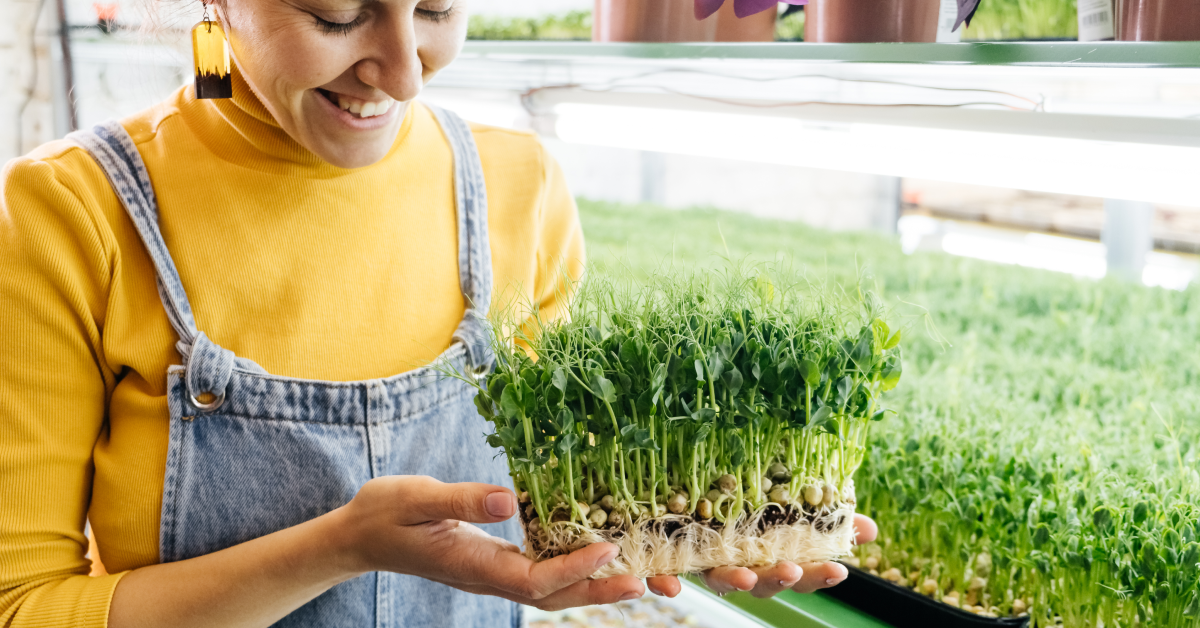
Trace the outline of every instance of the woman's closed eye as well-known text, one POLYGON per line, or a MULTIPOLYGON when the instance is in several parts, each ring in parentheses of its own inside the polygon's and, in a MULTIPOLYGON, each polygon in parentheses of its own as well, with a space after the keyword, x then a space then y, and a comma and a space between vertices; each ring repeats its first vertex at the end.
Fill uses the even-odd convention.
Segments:
MULTIPOLYGON (((347 22, 333 21, 314 15, 318 27, 326 34, 346 35, 366 21, 367 13, 361 13, 352 20, 347 22)), ((441 22, 450 18, 456 10, 456 5, 451 5, 447 8, 440 10, 417 8, 413 11, 415 15, 435 23, 441 22)))
POLYGON ((326 20, 318 16, 314 15, 318 27, 326 34, 331 34, 346 35, 366 21, 366 13, 359 15, 349 22, 339 22, 326 20))

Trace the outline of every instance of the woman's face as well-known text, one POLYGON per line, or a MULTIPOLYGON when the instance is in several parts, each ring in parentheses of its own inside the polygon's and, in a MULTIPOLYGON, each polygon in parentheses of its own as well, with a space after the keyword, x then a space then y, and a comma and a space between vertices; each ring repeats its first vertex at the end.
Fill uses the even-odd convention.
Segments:
POLYGON ((467 27, 465 0, 225 0, 221 3, 234 57, 245 79, 282 128, 303 146, 333 165, 345 168, 365 167, 382 159, 392 147, 408 107, 427 81, 454 59, 462 47, 467 27))

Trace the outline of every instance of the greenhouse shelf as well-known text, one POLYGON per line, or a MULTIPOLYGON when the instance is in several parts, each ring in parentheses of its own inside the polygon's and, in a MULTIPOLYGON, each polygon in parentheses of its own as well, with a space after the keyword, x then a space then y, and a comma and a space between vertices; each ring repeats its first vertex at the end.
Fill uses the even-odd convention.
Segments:
POLYGON ((515 56, 527 59, 691 60, 770 61, 799 61, 837 63, 879 63, 1126 68, 1200 68, 1200 42, 1026 42, 932 43, 816 44, 810 43, 688 44, 554 42, 514 42, 470 41, 463 50, 465 55, 498 57, 515 56))
POLYGON ((468 42, 459 59, 433 79, 425 96, 481 123, 529 128, 570 143, 1008 188, 1200 207, 1200 190, 1189 183, 1200 166, 1200 42, 1096 42, 920 44, 602 44, 586 42, 475 42, 468 42))

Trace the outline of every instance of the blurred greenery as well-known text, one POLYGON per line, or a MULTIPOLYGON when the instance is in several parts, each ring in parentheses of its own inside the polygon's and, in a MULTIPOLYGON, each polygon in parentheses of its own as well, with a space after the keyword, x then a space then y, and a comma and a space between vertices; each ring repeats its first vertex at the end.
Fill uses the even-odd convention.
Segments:
POLYGON ((468 39, 475 40, 591 40, 592 18, 590 11, 573 11, 562 15, 549 15, 535 18, 517 17, 493 17, 482 15, 472 15, 469 20, 468 39))
POLYGON ((1052 39, 1059 38, 1076 39, 1078 35, 1076 0, 981 0, 980 7, 970 26, 964 33, 963 40, 997 40, 1052 39))

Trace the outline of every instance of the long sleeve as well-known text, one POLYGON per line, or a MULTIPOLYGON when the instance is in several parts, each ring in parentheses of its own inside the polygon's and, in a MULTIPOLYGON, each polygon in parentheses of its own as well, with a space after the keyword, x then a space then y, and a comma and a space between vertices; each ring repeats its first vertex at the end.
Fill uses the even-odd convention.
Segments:
POLYGON ((570 303, 575 285, 582 277, 586 260, 584 238, 575 201, 569 190, 560 165, 543 149, 545 179, 540 219, 540 236, 537 254, 538 273, 533 295, 542 321, 556 320, 569 314, 570 303))
POLYGON ((101 337, 113 257, 111 239, 74 190, 84 187, 49 160, 22 159, 10 162, 4 173, 0 211, 0 499, 0 626, 105 626, 109 602, 120 576, 90 578, 84 525, 91 496, 94 445, 105 427, 106 400, 114 378, 104 365, 101 337))

